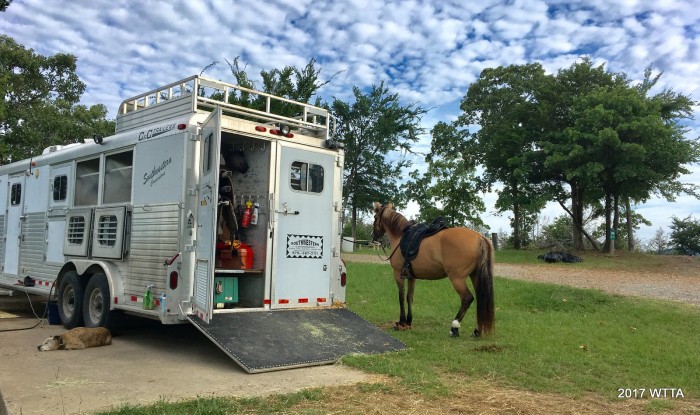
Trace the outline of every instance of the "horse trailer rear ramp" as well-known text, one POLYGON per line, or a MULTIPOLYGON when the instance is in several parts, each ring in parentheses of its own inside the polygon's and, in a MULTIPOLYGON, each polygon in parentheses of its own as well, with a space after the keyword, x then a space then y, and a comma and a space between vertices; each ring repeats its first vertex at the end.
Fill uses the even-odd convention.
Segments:
POLYGON ((343 356, 354 353, 373 354, 405 349, 405 345, 346 308, 328 308, 324 309, 306 309, 244 312, 218 314, 208 324, 194 316, 188 316, 189 320, 212 341, 249 373, 256 373, 308 366, 320 365, 333 363, 343 356))

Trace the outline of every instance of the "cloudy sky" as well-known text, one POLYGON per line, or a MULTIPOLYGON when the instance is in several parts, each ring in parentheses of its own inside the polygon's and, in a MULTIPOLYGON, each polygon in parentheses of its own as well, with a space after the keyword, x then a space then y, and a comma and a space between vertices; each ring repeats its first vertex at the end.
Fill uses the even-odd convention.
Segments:
MULTIPOLYGON (((315 57, 325 79, 342 70, 321 92, 322 97, 350 100, 352 85, 364 89, 382 81, 407 103, 416 102, 432 110, 422 119, 429 130, 437 121, 451 121, 459 115, 459 102, 483 68, 540 61, 550 73, 569 66, 583 55, 605 64, 610 71, 623 71, 633 79, 641 79, 647 64, 664 73, 660 83, 700 101, 700 8, 697 2, 685 0, 589 0, 584 2, 560 0, 404 1, 336 0, 200 0, 166 1, 86 0, 80 1, 14 0, 5 13, 0 14, 0 31, 41 54, 70 53, 78 57, 78 75, 87 85, 83 104, 105 103, 113 117, 121 100, 202 71, 210 63, 219 62, 203 74, 209 77, 233 82, 227 63, 239 55, 249 74, 290 65, 301 67, 315 57)), ((638 236, 649 240, 660 226, 668 233, 671 215, 700 217, 700 203, 691 197, 680 197, 674 204, 656 198, 636 208, 654 224, 643 228, 638 236)), ((492 231, 508 230, 508 215, 497 216, 491 206, 483 218, 492 231)), ((691 138, 700 136, 700 107, 695 107, 697 120, 690 122, 691 138)), ((700 185, 700 166, 692 166, 693 173, 681 180, 700 185)), ((563 213, 558 206, 549 206, 543 214, 551 219, 563 213)), ((423 152, 430 147, 428 136, 416 149, 423 152)), ((492 205, 495 196, 487 194, 486 201, 492 205)))

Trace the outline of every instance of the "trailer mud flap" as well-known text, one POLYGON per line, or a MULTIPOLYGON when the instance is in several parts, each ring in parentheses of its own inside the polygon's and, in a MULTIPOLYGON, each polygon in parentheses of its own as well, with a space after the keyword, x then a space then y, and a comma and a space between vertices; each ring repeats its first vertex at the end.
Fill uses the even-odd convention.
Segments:
POLYGON ((332 308, 328 309, 307 309, 264 311, 215 314, 208 325, 195 316, 188 316, 189 320, 212 341, 249 373, 254 373, 333 363, 343 356, 354 353, 371 354, 402 350, 405 345, 346 308, 332 308))

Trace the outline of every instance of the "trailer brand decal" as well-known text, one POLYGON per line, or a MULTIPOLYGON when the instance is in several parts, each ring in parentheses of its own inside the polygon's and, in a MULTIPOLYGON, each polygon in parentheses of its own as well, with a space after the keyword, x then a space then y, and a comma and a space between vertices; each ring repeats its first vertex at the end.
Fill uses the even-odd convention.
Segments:
POLYGON ((151 139, 175 129, 176 124, 172 123, 161 127, 157 127, 149 130, 140 132, 138 140, 139 142, 151 139))
POLYGON ((150 181, 150 185, 152 186, 166 174, 166 169, 172 161, 171 157, 162 162, 160 165, 153 167, 151 173, 145 173, 143 177, 144 182, 142 183, 145 185, 150 181))
POLYGON ((321 259, 323 254, 323 236, 300 235, 288 234, 287 237, 287 245, 286 258, 308 258, 321 259))

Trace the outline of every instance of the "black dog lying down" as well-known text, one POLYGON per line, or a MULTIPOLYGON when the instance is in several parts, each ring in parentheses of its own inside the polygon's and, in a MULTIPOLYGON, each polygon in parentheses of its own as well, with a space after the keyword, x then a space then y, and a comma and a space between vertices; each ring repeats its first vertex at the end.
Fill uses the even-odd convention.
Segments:
POLYGON ((582 262, 582 258, 568 253, 552 251, 546 254, 538 256, 538 259, 541 259, 548 263, 553 263, 560 262, 569 263, 582 262))

